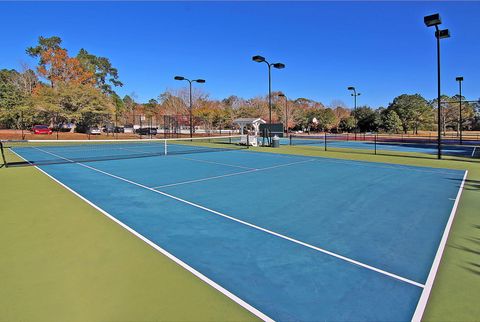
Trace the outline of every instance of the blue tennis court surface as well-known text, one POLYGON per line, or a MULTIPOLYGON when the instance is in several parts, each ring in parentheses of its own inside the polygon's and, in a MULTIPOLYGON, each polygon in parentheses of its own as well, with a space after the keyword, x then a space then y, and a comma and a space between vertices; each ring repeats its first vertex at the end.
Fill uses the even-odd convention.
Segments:
MULTIPOLYGON (((40 166, 41 169, 120 221, 269 317, 276 320, 363 320, 402 321, 411 320, 416 309, 448 220, 450 216, 464 175, 462 171, 252 152, 239 150, 80 163, 71 163, 40 166)), ((47 148, 15 151, 26 159, 41 159, 47 148)), ((62 150, 57 147, 54 153, 66 159, 70 157, 68 149, 62 150)))
MULTIPOLYGON (((327 148, 353 149, 362 150, 374 150, 375 148, 379 151, 392 151, 412 153, 420 153, 433 155, 437 154, 437 147, 435 143, 407 143, 395 142, 397 143, 380 142, 374 143, 372 138, 370 141, 340 140, 331 139, 327 138, 327 148)), ((465 157, 472 157, 477 146, 472 145, 458 145, 444 144, 442 147, 442 154, 447 155, 465 157)), ((325 145, 324 139, 320 138, 316 139, 312 139, 307 136, 303 140, 302 137, 297 137, 292 140, 293 145, 318 147, 323 149, 325 145)), ((281 140, 281 144, 289 145, 290 141, 287 137, 281 140)))

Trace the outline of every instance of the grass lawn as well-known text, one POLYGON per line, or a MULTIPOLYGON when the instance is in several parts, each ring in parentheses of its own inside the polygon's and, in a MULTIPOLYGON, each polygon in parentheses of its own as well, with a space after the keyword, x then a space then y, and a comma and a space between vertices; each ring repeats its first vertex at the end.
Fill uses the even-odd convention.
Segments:
POLYGON ((257 319, 237 304, 164 256, 78 198, 33 167, 0 168, 0 252, 1 256, 0 275, 0 321, 156 321, 160 320, 211 321, 247 321, 257 319))
MULTIPOLYGON (((34 168, 0 168, 0 251, 1 255, 0 321, 36 321, 163 320, 255 320, 254 316, 156 251, 34 168)), ((480 236, 480 161, 464 159, 437 160, 433 157, 409 154, 372 155, 370 151, 363 153, 349 153, 334 151, 323 151, 319 148, 283 146, 277 149, 255 148, 259 151, 329 157, 345 159, 470 170, 454 223, 424 318, 426 320, 452 320, 475 321, 480 315, 480 236)))

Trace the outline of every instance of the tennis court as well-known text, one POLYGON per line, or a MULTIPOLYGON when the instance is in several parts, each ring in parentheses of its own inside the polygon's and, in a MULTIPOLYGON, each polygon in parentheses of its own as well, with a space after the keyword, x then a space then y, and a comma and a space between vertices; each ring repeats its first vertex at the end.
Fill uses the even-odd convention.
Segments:
POLYGON ((172 153, 166 153, 166 145, 152 146, 130 143, 118 145, 93 145, 75 145, 45 144, 27 148, 19 146, 11 150, 81 197, 128 230, 261 318, 279 320, 404 320, 419 319, 424 310, 460 195, 466 172, 462 171, 256 152, 243 149, 220 148, 203 145, 204 149, 187 149, 188 144, 171 145, 172 153))
MULTIPOLYGON (((352 136, 348 139, 343 135, 327 135, 325 145, 325 136, 294 136, 289 139, 286 138, 282 140, 282 144, 317 147, 324 149, 326 144, 327 148, 336 149, 343 149, 387 151, 410 153, 419 153, 433 155, 437 155, 437 146, 435 142, 430 140, 426 142, 412 140, 409 142, 404 142, 392 140, 385 140, 385 138, 379 138, 376 142, 376 138, 372 135, 364 139, 361 135, 356 141, 352 136)), ((475 156, 477 151, 478 141, 465 142, 465 145, 453 144, 444 142, 442 146, 442 154, 447 155, 461 157, 471 157, 475 156)))

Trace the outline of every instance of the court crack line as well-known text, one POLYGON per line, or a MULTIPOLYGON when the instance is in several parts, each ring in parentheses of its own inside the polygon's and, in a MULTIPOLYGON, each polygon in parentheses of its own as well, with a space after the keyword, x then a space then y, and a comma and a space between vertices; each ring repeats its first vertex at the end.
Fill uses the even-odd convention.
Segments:
POLYGON ((35 148, 41 151, 55 156, 78 165, 117 179, 167 197, 214 214, 264 232, 277 237, 320 252, 350 263, 401 281, 421 288, 425 288, 425 285, 403 277, 355 260, 347 257, 301 241, 264 228, 220 212, 172 195, 167 193, 141 184, 130 180, 84 164, 76 162, 72 160, 38 148, 35 148))

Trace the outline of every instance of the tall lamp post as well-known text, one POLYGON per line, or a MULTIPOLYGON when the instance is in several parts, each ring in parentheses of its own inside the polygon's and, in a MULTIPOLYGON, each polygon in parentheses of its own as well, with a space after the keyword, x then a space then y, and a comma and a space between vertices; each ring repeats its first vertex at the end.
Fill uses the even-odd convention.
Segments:
POLYGON ((462 135, 463 120, 462 119, 462 85, 463 77, 456 77, 456 81, 460 82, 459 83, 459 127, 460 141, 460 145, 462 145, 463 144, 462 135))
POLYGON ((357 129, 357 117, 356 113, 357 105, 357 96, 359 96, 362 94, 356 92, 356 88, 352 86, 351 86, 347 88, 349 90, 354 92, 350 95, 354 97, 354 111, 355 129, 355 139, 356 141, 357 129))
POLYGON ((438 26, 442 23, 439 14, 432 14, 434 15, 424 16, 424 22, 427 27, 435 26, 435 34, 437 45, 437 116, 438 120, 437 125, 438 129, 437 134, 437 156, 440 160, 442 155, 441 148, 441 93, 440 60, 440 39, 451 37, 448 29, 440 30, 438 26))
POLYGON ((257 55, 252 57, 252 60, 259 63, 265 62, 268 66, 268 70, 269 88, 269 124, 273 123, 272 122, 272 110, 271 91, 271 67, 273 66, 274 68, 281 69, 285 68, 285 65, 282 63, 269 63, 264 57, 257 55))
POLYGON ((288 99, 286 95, 282 93, 278 94, 279 97, 284 97, 285 99, 285 129, 286 135, 288 138, 288 99))
POLYGON ((190 138, 194 137, 193 136, 193 125, 192 106, 192 83, 194 82, 201 83, 205 83, 205 80, 203 79, 199 79, 191 80, 181 76, 175 76, 174 79, 179 81, 183 81, 184 80, 189 82, 189 102, 190 106, 189 108, 190 128, 190 138))

